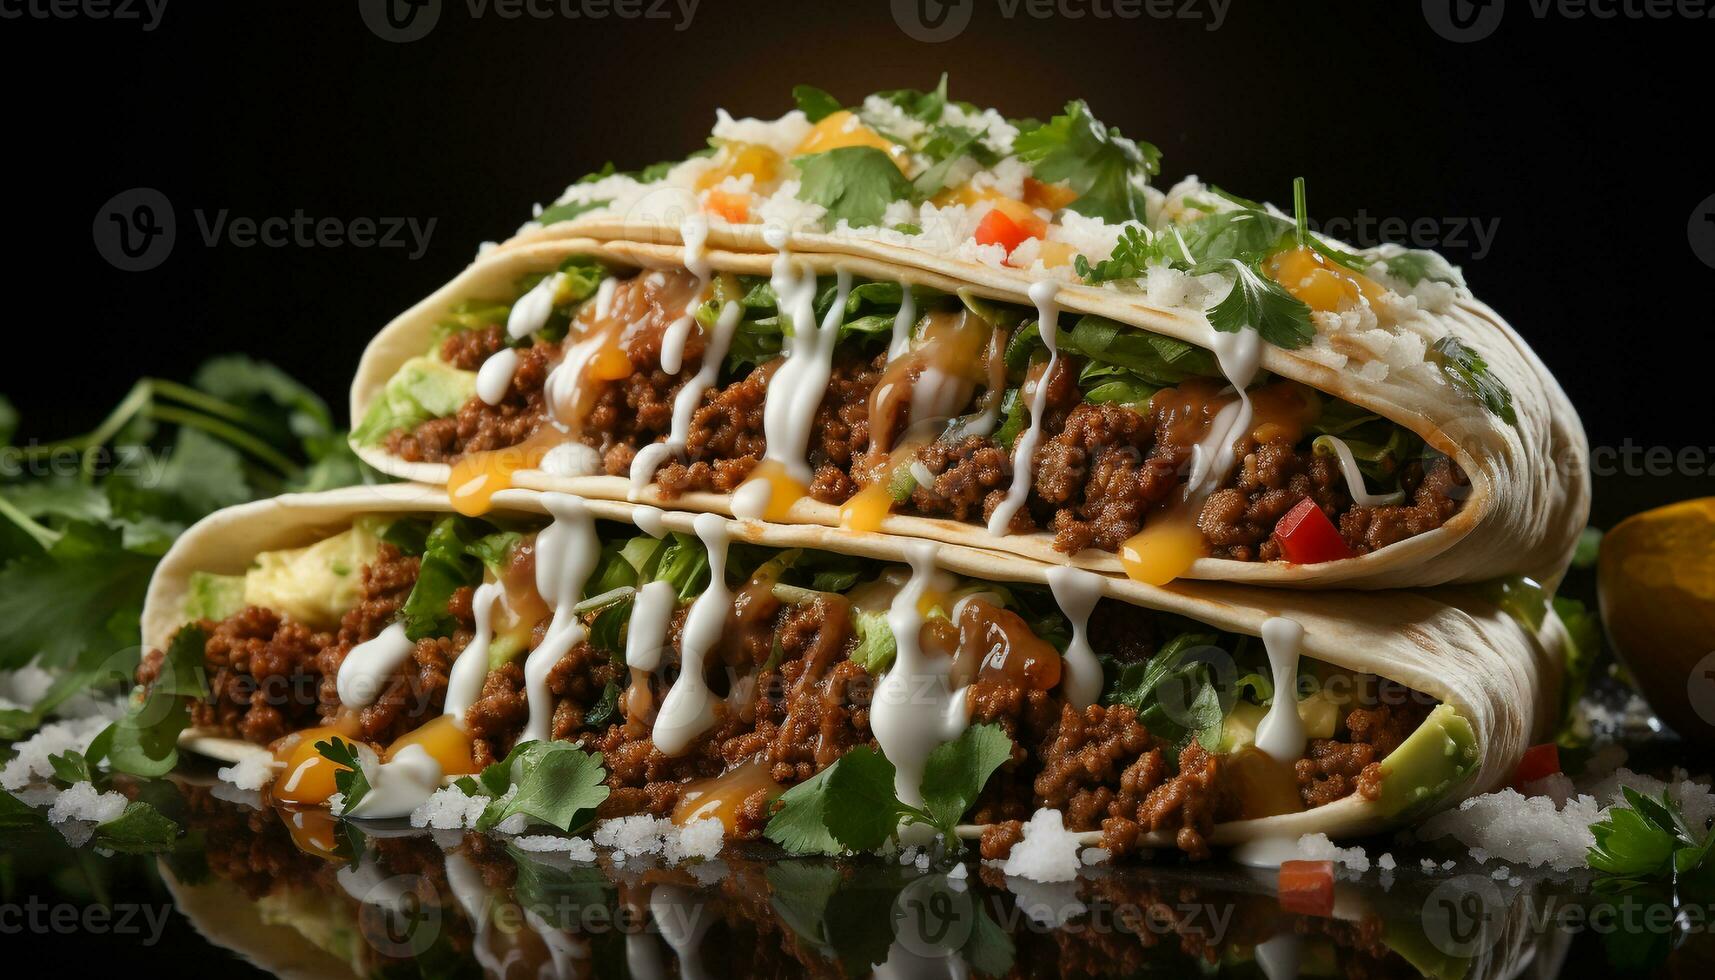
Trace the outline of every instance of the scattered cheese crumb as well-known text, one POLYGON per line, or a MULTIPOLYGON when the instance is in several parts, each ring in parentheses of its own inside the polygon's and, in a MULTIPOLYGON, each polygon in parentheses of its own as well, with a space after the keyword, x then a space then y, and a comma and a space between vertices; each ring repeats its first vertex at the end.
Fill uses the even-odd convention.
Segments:
POLYGON ((1360 874, 1369 871, 1371 861, 1362 847, 1341 848, 1336 845, 1323 833, 1302 835, 1297 842, 1298 850, 1309 860, 1329 860, 1360 874))
POLYGON ((453 830, 473 828, 491 801, 489 797, 480 795, 470 796, 457 786, 447 786, 436 791, 410 814, 410 822, 413 827, 421 828, 426 827, 438 830, 453 830))
POLYGON ((257 752, 245 756, 242 760, 229 766, 218 768, 216 774, 218 778, 242 790, 259 790, 273 778, 274 771, 272 758, 267 752, 257 752))
POLYGON ((1378 868, 1384 871, 1393 871, 1397 866, 1396 862, 1390 851, 1382 854, 1377 860, 1377 864, 1378 868))
POLYGON ((1099 847, 1091 847, 1083 850, 1080 856, 1081 863, 1086 866, 1090 866, 1108 862, 1112 856, 1109 850, 1099 847))
POLYGON ((116 819, 123 813, 129 801, 124 795, 115 791, 100 792, 87 780, 72 785, 56 798, 48 812, 48 821, 56 824, 71 820, 84 821, 97 825, 116 819))
POLYGON ((1061 813, 1057 810, 1041 807, 1022 827, 1023 838, 1013 847, 1001 869, 1006 875, 1044 882, 1068 881, 1075 878, 1080 863, 1078 857, 1079 835, 1065 830, 1061 813))
POLYGON ((19 790, 35 779, 49 777, 54 772, 49 757, 72 751, 81 753, 87 750, 90 743, 110 723, 106 717, 96 717, 46 724, 32 737, 12 746, 15 756, 0 769, 0 788, 10 791, 19 790))

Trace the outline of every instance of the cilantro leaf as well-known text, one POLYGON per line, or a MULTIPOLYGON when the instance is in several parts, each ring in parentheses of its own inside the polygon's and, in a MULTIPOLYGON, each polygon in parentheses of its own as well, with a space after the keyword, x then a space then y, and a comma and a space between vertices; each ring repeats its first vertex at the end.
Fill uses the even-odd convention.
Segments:
POLYGON ((765 828, 765 836, 779 844, 792 855, 837 855, 845 849, 830 833, 823 819, 822 806, 827 794, 830 775, 840 763, 836 763, 813 777, 790 788, 775 801, 776 809, 765 828))
POLYGON ((1018 158, 1032 164, 1036 179, 1051 183, 1067 182, 1080 196, 1068 206, 1073 211, 1110 222, 1146 219, 1142 184, 1159 170, 1160 151, 1150 143, 1132 141, 1093 117, 1085 101, 1077 100, 1067 103, 1064 113, 1053 117, 1049 123, 1019 134, 1013 145, 1018 158))
POLYGON ((135 648, 139 641, 137 618, 155 558, 126 550, 120 528, 83 522, 69 522, 45 554, 12 562, 0 571, 0 621, 7 625, 0 633, 0 669, 17 669, 37 658, 44 668, 99 663, 117 652, 135 648))
POLYGON ((131 801, 118 817, 97 826, 90 841, 91 846, 127 854, 153 854, 169 849, 176 843, 181 832, 180 825, 146 802, 131 801))
POLYGON ((1628 786, 1621 791, 1628 805, 1611 807, 1603 818, 1590 826, 1594 841, 1588 853, 1587 862, 1592 869, 1608 874, 1628 878, 1645 878, 1665 875, 1669 871, 1675 851, 1679 846, 1696 847, 1700 842, 1681 840, 1674 816, 1678 806, 1664 793, 1660 801, 1649 799, 1628 786))
POLYGON ((991 774, 1012 757, 1013 742, 997 724, 984 724, 969 727, 956 739, 936 747, 926 761, 923 780, 925 808, 950 842, 954 839, 953 830, 963 815, 975 802, 991 774))
POLYGON ((1127 225, 1121 231, 1120 236, 1109 258, 1092 265, 1083 254, 1074 257, 1074 270, 1087 283, 1094 285, 1109 281, 1137 279, 1145 275, 1150 264, 1164 261, 1163 248, 1171 238, 1171 234, 1153 235, 1142 225, 1127 225))
POLYGON ((794 161, 800 170, 801 184, 798 194, 799 199, 821 205, 827 210, 826 223, 830 228, 843 219, 853 228, 878 225, 889 203, 912 197, 912 187, 889 156, 878 148, 852 145, 798 158, 794 161))
POLYGON ((1452 385, 1477 399, 1489 411, 1511 425, 1518 423, 1511 393, 1503 383, 1490 374, 1486 362, 1479 353, 1463 344, 1457 337, 1450 334, 1432 344, 1429 357, 1452 385))
POLYGON ((1309 307, 1249 264, 1235 259, 1229 262, 1236 274, 1232 291, 1206 313, 1211 324, 1218 331, 1233 333, 1249 327, 1257 330, 1265 341, 1285 349, 1297 349, 1309 343, 1315 335, 1309 307))
POLYGON ((134 691, 129 712, 102 732, 92 744, 89 754, 91 763, 104 757, 113 770, 148 777, 159 777, 170 771, 178 763, 177 739, 189 723, 188 699, 206 697, 208 690, 204 672, 204 656, 208 635, 201 626, 191 624, 179 630, 167 646, 156 681, 145 691, 134 691))
POLYGON ((792 95, 799 109, 803 111, 810 122, 815 123, 841 110, 842 106, 838 100, 829 93, 817 87, 801 83, 792 89, 792 95))
POLYGON ((894 834, 903 812, 894 790, 895 766, 882 755, 866 746, 859 746, 848 751, 830 770, 822 812, 822 817, 829 833, 848 850, 865 851, 877 849, 894 834))
POLYGON ((509 800, 495 799, 484 812, 478 823, 478 830, 488 830, 516 813, 567 832, 581 822, 579 815, 595 809, 609 794, 600 753, 589 754, 565 742, 531 742, 524 745, 522 754, 515 748, 509 774, 516 791, 509 800))
POLYGON ((350 813, 371 789, 358 747, 338 735, 329 740, 316 742, 314 746, 319 754, 340 768, 335 774, 336 788, 342 796, 342 812, 350 813))

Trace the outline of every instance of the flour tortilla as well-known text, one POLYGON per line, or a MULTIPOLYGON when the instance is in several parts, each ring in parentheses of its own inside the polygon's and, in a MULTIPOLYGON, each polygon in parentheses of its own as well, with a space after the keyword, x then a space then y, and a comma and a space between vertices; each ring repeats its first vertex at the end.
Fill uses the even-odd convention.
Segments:
MULTIPOLYGON (((1449 589, 1423 593, 1314 592, 1270 590, 1213 583, 1183 583, 1161 589, 1117 577, 1105 577, 1106 595, 1149 609, 1180 615, 1225 631, 1255 636, 1267 618, 1286 615, 1305 626, 1304 654, 1340 668, 1383 675, 1451 706, 1473 727, 1481 760, 1470 775, 1437 802, 1444 806, 1508 782, 1525 748, 1547 738, 1558 703, 1565 632, 1553 615, 1534 636, 1473 589, 1449 589)), ((241 574, 258 552, 306 545, 340 531, 363 513, 449 513, 445 495, 433 487, 395 485, 273 498, 217 512, 185 533, 162 561, 150 586, 143 615, 143 642, 161 649, 179 627, 193 572, 241 574)), ((1402 821, 1359 797, 1352 797, 1311 811, 1218 825, 1213 842, 1228 845, 1265 836, 1311 833, 1348 836, 1374 832, 1402 821)), ((809 548, 904 563, 908 541, 885 533, 853 533, 810 524, 790 525, 733 521, 733 539, 781 548, 809 548)), ((997 582, 1046 583, 1050 565, 950 544, 936 550, 938 565, 957 574, 997 582)), ((512 489, 495 495, 495 514, 546 514, 541 493, 512 489)), ((256 748, 190 731, 183 743, 192 750, 229 761, 256 748)), ((633 504, 592 499, 587 506, 594 517, 632 524, 633 504)), ((691 533, 693 515, 674 511, 663 518, 667 529, 691 533)))
MULTIPOLYGON (((1382 381, 1367 381, 1350 369, 1337 371, 1303 353, 1263 344, 1262 367, 1348 401, 1405 426, 1459 463, 1471 480, 1470 495, 1459 512, 1441 527, 1360 557, 1311 565, 1204 558, 1195 561, 1184 577, 1284 587, 1403 588, 1479 581, 1522 574, 1552 587, 1563 572, 1589 515, 1588 450, 1581 424, 1563 392, 1528 346, 1491 309, 1463 300, 1437 322, 1445 330, 1422 338, 1426 346, 1449 332, 1486 359, 1491 374, 1510 388, 1519 425, 1510 426, 1447 382, 1432 365, 1392 372, 1382 381)), ((551 270, 569 256, 588 255, 623 267, 683 268, 683 248, 673 245, 553 238, 494 249, 446 286, 396 319, 373 340, 361 360, 351 394, 352 417, 360 420, 402 363, 431 349, 435 326, 458 299, 508 296, 524 274, 551 270)), ((964 288, 989 299, 1029 306, 1023 274, 840 238, 851 254, 809 253, 797 258, 822 275, 841 267, 860 277, 919 285, 950 293, 964 288)), ((981 524, 893 513, 880 526, 887 533, 993 550, 1030 559, 1123 575, 1123 565, 1115 555, 1091 549, 1070 557, 1054 550, 1050 532, 994 537, 981 524)), ((1088 312, 1205 347, 1215 335, 1202 314, 1151 307, 1130 294, 1066 284, 1057 299, 1069 318, 1088 312)), ((527 470, 514 476, 517 487, 572 492, 591 499, 625 500, 630 482, 622 476, 565 477, 527 470)), ((447 464, 405 462, 378 446, 354 446, 363 459, 389 475, 444 486, 451 472, 447 464)), ((665 502, 651 487, 637 499, 673 508, 731 514, 730 494, 693 493, 665 502)), ((771 255, 714 250, 705 253, 714 270, 767 276, 771 255)), ((786 522, 838 527, 840 508, 805 497, 792 506, 786 522)))

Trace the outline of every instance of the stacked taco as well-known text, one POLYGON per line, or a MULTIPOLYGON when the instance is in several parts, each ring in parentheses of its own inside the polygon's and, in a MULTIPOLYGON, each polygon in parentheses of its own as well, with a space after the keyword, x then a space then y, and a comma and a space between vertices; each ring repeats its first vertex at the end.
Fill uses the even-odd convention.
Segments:
POLYGON ((160 567, 145 613, 145 678, 206 668, 210 692, 191 706, 190 746, 245 763, 279 803, 334 806, 349 819, 419 817, 457 794, 491 822, 579 829, 646 815, 820 854, 979 839, 986 858, 1062 839, 1117 855, 1168 845, 1199 858, 1230 844, 1256 859, 1305 833, 1360 834, 1398 824, 1508 780, 1523 750, 1553 729, 1564 632, 1551 614, 1521 622, 1497 606, 1493 579, 1557 583, 1587 515, 1586 449, 1575 411, 1527 345, 1435 255, 1387 247, 1360 251, 1312 233, 1300 184, 1291 214, 1188 180, 1163 193, 1147 184, 1159 154, 1100 125, 1081 102, 1041 124, 950 100, 936 91, 879 93, 852 107, 801 87, 798 109, 775 121, 718 119, 709 152, 634 174, 594 174, 373 338, 352 385, 353 445, 367 462, 411 484, 278 499, 221 513, 188 532, 160 567))

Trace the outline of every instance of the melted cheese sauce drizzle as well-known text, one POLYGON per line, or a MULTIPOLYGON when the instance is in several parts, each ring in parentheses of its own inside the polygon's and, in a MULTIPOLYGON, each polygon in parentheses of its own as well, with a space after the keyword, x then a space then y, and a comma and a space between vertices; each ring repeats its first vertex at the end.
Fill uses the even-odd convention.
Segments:
POLYGON ((1031 285, 1028 290, 1030 298, 1038 310, 1040 335, 1050 354, 1046 368, 1038 380, 1030 402, 1030 425, 1017 438, 1013 455, 1013 481, 1006 497, 994 512, 988 524, 988 532, 996 537, 1009 535, 1012 519, 1025 504, 1033 484, 1035 448, 1040 439, 1050 382, 1058 365, 1057 330, 1059 310, 1056 298, 1058 287, 1054 282, 1045 280, 1031 285))
POLYGON ((1270 662, 1275 695, 1267 712, 1255 730, 1255 746, 1278 762, 1290 765, 1303 757, 1308 742, 1305 726, 1299 712, 1297 694, 1297 675, 1304 633, 1303 626, 1294 620, 1274 616, 1263 623, 1261 634, 1270 662))
POLYGON ((415 647, 415 642, 407 637, 404 622, 393 623, 372 639, 354 646, 340 665, 336 678, 336 686, 342 705, 348 708, 368 707, 379 696, 389 676, 400 666, 415 647))
POLYGON ((720 639, 732 609, 734 596, 724 581, 730 535, 725 519, 711 513, 696 516, 693 526, 708 552, 710 581, 706 590, 692 605, 683 628, 679 676, 664 697, 651 733, 656 748, 669 757, 683 753, 694 739, 716 723, 715 699, 704 678, 706 656, 720 639))
POLYGON ((541 498, 554 521, 536 537, 536 590, 553 612, 544 640, 525 658, 524 671, 529 718, 518 742, 545 740, 549 737, 553 703, 546 679, 554 666, 586 635, 574 609, 599 561, 600 545, 594 524, 581 498, 561 493, 547 493, 541 498))
POLYGON ((967 688, 950 688, 948 676, 954 660, 945 656, 931 658, 923 648, 921 637, 925 619, 921 604, 936 578, 935 544, 914 541, 907 550, 912 576, 893 598, 886 617, 897 646, 896 658, 877 685, 871 709, 871 728, 885 755, 896 767, 895 788, 900 801, 921 807, 923 770, 928 757, 935 747, 959 736, 969 724, 967 688))
POLYGON ((653 478, 656 471, 670 459, 683 453, 687 444, 694 414, 704 394, 716 381, 743 311, 738 303, 729 301, 723 307, 703 356, 703 362, 698 374, 686 382, 675 397, 670 434, 665 441, 644 446, 636 455, 629 473, 631 498, 635 499, 653 478))
POLYGON ((851 287, 851 273, 838 270, 835 301, 819 325, 813 311, 818 282, 813 272, 795 267, 782 228, 768 228, 764 233, 765 241, 778 252, 772 266, 771 284, 779 299, 779 310, 792 324, 792 334, 785 339, 784 360, 768 383, 764 409, 766 456, 732 498, 734 515, 745 518, 779 520, 792 503, 806 493, 813 475, 805 457, 812 425, 831 378, 833 353, 844 318, 846 301, 851 287))
POLYGON ((1362 472, 1349 446, 1337 436, 1328 435, 1319 438, 1326 440, 1336 454, 1350 495, 1355 505, 1365 507, 1397 505, 1405 500, 1404 490, 1380 495, 1369 493, 1362 472))
POLYGON ((1103 683, 1103 671, 1088 639, 1088 624, 1091 613, 1104 592, 1104 579, 1095 573, 1070 566, 1059 566, 1048 571, 1048 579, 1054 598, 1071 623, 1073 634, 1062 659, 1062 690, 1068 702, 1079 711, 1097 702, 1103 683))

